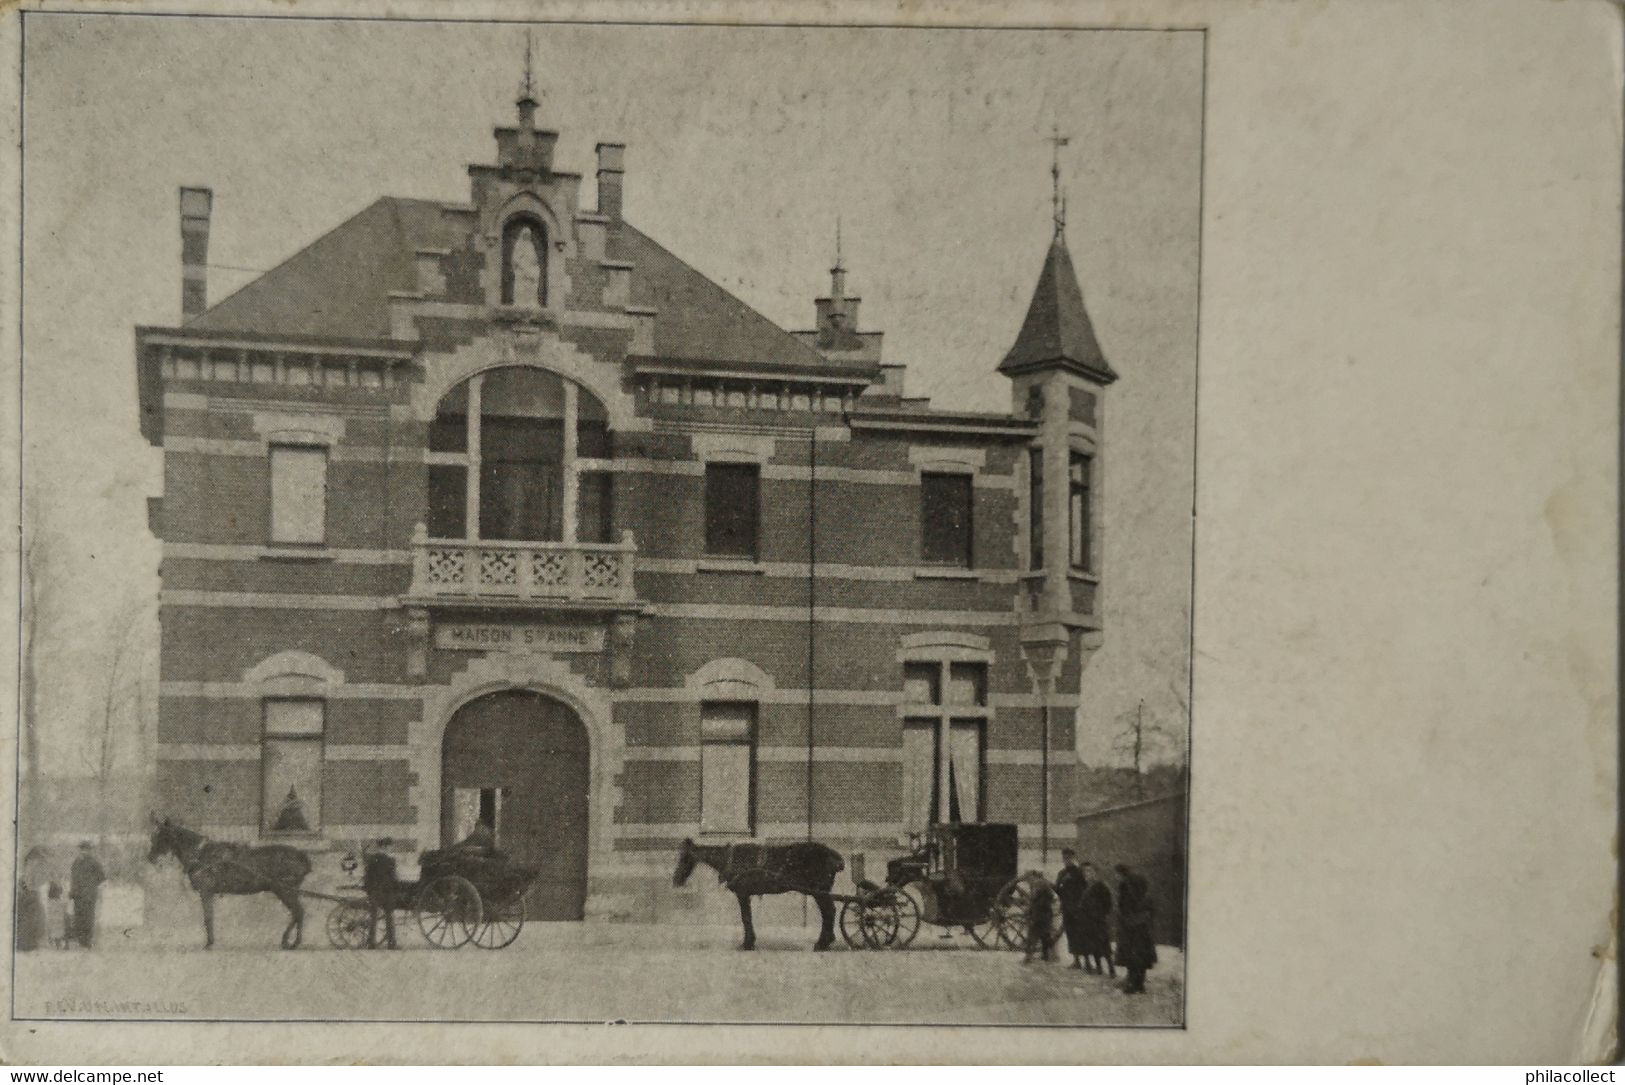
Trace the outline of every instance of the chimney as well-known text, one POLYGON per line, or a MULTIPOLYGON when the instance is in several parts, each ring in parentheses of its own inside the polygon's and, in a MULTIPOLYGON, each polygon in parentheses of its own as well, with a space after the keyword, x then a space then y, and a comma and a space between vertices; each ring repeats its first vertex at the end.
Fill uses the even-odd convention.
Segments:
POLYGON ((179 194, 182 243, 182 321, 187 321, 203 312, 207 307, 206 263, 212 201, 212 190, 208 188, 194 188, 182 187, 179 194))
POLYGON ((598 213, 618 221, 622 215, 623 178, 625 145, 616 143, 599 143, 596 148, 598 161, 597 177, 598 187, 598 213))

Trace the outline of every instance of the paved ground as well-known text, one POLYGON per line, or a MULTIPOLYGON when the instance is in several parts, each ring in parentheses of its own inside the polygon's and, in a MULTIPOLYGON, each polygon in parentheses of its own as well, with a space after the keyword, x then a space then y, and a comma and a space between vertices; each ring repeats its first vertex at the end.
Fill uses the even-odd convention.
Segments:
POLYGON ((410 929, 399 952, 341 952, 327 947, 319 923, 309 926, 306 947, 294 953, 247 945, 237 930, 205 954, 197 936, 112 935, 98 951, 21 953, 17 958, 16 1014, 20 1017, 586 1021, 884 1022, 1177 1025, 1182 1011, 1182 956, 1166 948, 1143 996, 1126 996, 1109 980, 1053 964, 1023 964, 1020 953, 981 951, 963 935, 945 941, 927 927, 909 951, 811 953, 812 929, 761 929, 755 953, 739 953, 737 928, 535 923, 502 952, 432 950, 410 929))

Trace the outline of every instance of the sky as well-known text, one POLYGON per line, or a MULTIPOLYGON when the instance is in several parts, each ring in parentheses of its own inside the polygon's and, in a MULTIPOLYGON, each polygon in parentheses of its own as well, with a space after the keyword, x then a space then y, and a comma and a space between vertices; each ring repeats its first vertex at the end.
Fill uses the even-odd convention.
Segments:
MULTIPOLYGON (((908 364, 908 390, 946 408, 1008 410, 1008 383, 993 371, 1018 331, 1052 232, 1049 134, 1059 126, 1068 243, 1102 347, 1121 380, 1106 393, 1102 461, 1104 641, 1085 677, 1078 750, 1087 764, 1109 764, 1120 719, 1144 700, 1146 716, 1169 735, 1156 756, 1177 757, 1187 729, 1203 71, 1200 34, 1121 31, 958 31, 536 25, 533 34, 541 123, 560 132, 555 164, 585 174, 583 201, 590 204, 595 142, 627 143, 626 219, 785 328, 811 327, 813 298, 826 291, 839 218, 849 290, 863 296, 862 328, 886 331, 886 360, 908 364)), ((117 606, 156 598, 159 546, 146 530, 146 498, 161 493, 161 460, 138 431, 132 327, 179 323, 179 186, 213 187, 209 292, 216 301, 383 195, 465 202, 468 164, 494 161, 493 125, 511 124, 526 35, 515 25, 33 15, 25 40, 24 471, 31 516, 48 527, 58 587, 42 671, 46 771, 78 771, 117 606)), ((143 624, 149 665, 156 624, 143 624)))

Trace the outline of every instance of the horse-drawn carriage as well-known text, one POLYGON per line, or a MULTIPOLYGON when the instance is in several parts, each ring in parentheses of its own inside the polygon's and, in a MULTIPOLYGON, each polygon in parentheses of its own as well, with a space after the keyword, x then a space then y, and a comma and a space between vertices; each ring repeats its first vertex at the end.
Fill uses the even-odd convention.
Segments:
MULTIPOLYGON (((416 881, 396 881, 387 892, 389 906, 396 911, 410 911, 424 939, 437 948, 457 949, 471 942, 482 949, 501 949, 513 943, 525 923, 524 897, 538 871, 513 865, 498 851, 453 847, 423 852, 420 863, 421 877, 416 881)), ((343 949, 365 949, 372 933, 370 907, 366 896, 338 898, 327 919, 327 935, 332 946, 343 949)), ((345 865, 353 871, 352 860, 345 865)))
MULTIPOLYGON (((374 935, 369 900, 363 885, 346 886, 343 896, 304 889, 302 883, 314 868, 308 854, 287 844, 253 845, 215 841, 166 819, 154 818, 149 863, 173 855, 202 902, 206 949, 214 944, 214 900, 221 895, 272 894, 288 909, 290 919, 280 941, 284 949, 297 949, 302 939, 305 897, 333 903, 326 925, 328 939, 335 948, 365 948, 374 935)), ((410 911, 423 937, 432 945, 453 950, 471 942, 482 948, 498 950, 514 942, 525 922, 524 896, 539 873, 533 868, 514 866, 492 844, 474 845, 471 839, 450 847, 421 853, 419 881, 392 879, 387 886, 372 885, 372 892, 393 911, 410 911)), ((342 861, 343 868, 352 875, 360 864, 353 853, 342 861)))
MULTIPOLYGON (((856 893, 845 897, 839 923, 842 935, 851 948, 905 948, 913 941, 922 923, 969 933, 981 947, 1017 949, 1026 945, 1034 895, 1048 887, 1041 873, 1018 874, 1018 838, 1015 824, 934 824, 923 834, 910 834, 911 851, 888 862, 884 885, 865 879, 859 863, 852 864, 856 893)), ((1052 945, 1060 933, 1053 921, 1044 936, 1052 945)))

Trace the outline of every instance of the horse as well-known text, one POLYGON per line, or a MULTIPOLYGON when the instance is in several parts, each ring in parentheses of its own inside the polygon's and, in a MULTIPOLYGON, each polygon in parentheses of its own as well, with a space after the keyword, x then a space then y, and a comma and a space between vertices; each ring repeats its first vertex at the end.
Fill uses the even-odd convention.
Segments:
POLYGON ((716 870, 723 885, 736 895, 745 934, 740 950, 754 950, 755 940, 750 901, 751 896, 798 892, 810 896, 819 908, 822 926, 814 951, 827 951, 834 942, 835 907, 831 894, 835 876, 846 867, 842 857, 833 849, 819 842, 807 841, 784 844, 735 844, 708 846, 696 845, 692 839, 683 839, 673 876, 673 886, 683 887, 698 864, 703 863, 716 870))
POLYGON ((202 835, 165 819, 155 822, 147 859, 154 865, 166 854, 173 855, 181 865, 192 888, 200 895, 203 911, 207 950, 214 945, 214 896, 271 893, 290 911, 290 921, 281 938, 282 949, 295 949, 301 944, 304 911, 298 888, 313 868, 305 852, 287 845, 251 846, 211 841, 202 835))

